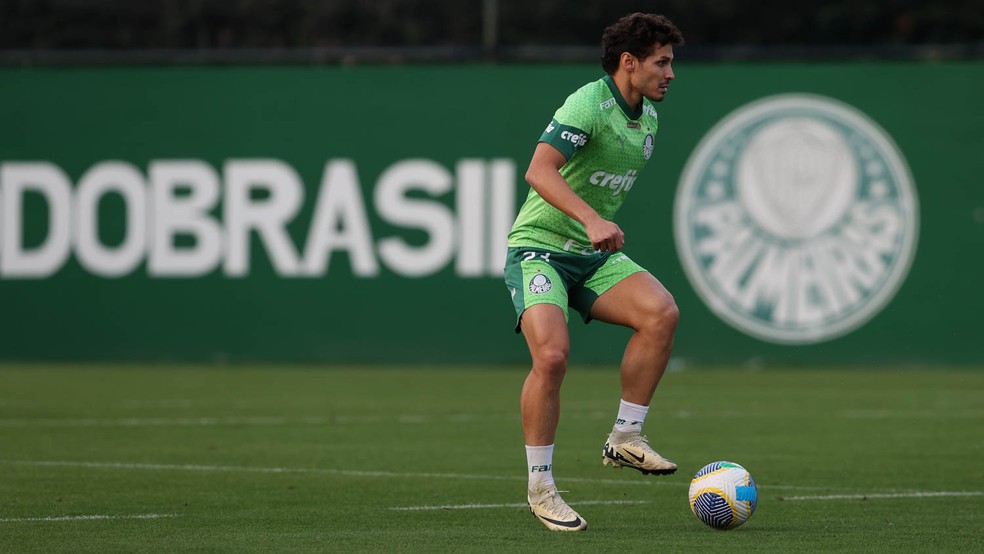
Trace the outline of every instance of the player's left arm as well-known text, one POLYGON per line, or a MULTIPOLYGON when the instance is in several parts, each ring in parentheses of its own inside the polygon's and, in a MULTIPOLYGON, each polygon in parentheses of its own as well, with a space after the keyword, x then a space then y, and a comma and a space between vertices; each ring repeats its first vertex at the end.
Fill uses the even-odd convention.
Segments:
POLYGON ((560 169, 567 161, 565 155, 555 147, 545 142, 539 142, 535 150, 526 174, 526 180, 535 191, 547 202, 562 212, 580 222, 584 227, 592 246, 596 250, 613 252, 621 249, 624 244, 624 234, 618 225, 601 217, 590 205, 577 195, 560 173, 560 169))

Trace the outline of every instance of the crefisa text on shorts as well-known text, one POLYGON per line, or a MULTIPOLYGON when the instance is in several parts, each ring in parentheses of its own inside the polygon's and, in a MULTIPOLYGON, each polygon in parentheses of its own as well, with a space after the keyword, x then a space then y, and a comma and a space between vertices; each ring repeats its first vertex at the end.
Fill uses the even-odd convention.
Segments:
POLYGON ((860 111, 833 99, 804 93, 769 96, 736 109, 710 130, 692 154, 682 174, 675 205, 675 237, 685 271, 700 296, 714 313, 741 331, 765 341, 794 344, 815 343, 844 335, 866 323, 890 301, 908 273, 918 240, 918 202, 909 169, 898 147, 885 131, 860 111))

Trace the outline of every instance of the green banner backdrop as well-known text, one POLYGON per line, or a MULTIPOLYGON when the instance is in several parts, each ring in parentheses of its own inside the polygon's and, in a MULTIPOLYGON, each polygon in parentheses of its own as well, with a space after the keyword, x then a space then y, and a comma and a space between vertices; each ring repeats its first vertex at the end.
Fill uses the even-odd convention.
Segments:
MULTIPOLYGON (((522 177, 537 137, 570 91, 602 74, 595 66, 472 66, 438 67, 219 67, 2 69, 0 78, 0 360, 520 362, 528 359, 501 276, 505 232, 528 189, 522 177)), ((634 185, 618 221, 627 234, 626 253, 651 270, 676 296, 682 315, 675 351, 678 360, 703 362, 886 363, 978 363, 984 360, 983 297, 978 286, 984 279, 984 113, 979 106, 984 83, 984 63, 689 64, 681 54, 669 95, 658 107, 660 126, 652 158, 634 185)), ((617 363, 628 335, 626 330, 572 321, 572 360, 617 363)))

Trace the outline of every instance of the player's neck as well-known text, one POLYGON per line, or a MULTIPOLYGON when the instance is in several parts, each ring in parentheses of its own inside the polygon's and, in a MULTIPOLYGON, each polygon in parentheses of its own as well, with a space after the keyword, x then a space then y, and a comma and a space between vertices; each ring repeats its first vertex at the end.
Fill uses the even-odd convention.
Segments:
POLYGON ((638 111, 641 107, 642 99, 642 94, 632 86, 631 80, 629 74, 624 71, 617 71, 612 75, 612 79, 623 98, 627 106, 634 111, 638 111))

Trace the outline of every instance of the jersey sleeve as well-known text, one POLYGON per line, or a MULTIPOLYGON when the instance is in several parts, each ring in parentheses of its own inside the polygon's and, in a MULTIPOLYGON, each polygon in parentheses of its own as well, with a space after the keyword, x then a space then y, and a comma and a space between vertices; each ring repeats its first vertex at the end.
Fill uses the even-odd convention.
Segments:
POLYGON ((545 142, 556 148, 569 160, 577 150, 587 144, 594 130, 596 120, 598 116, 598 110, 589 107, 597 107, 587 96, 585 89, 581 89, 568 97, 563 106, 558 109, 551 121, 540 137, 539 142, 545 142))

